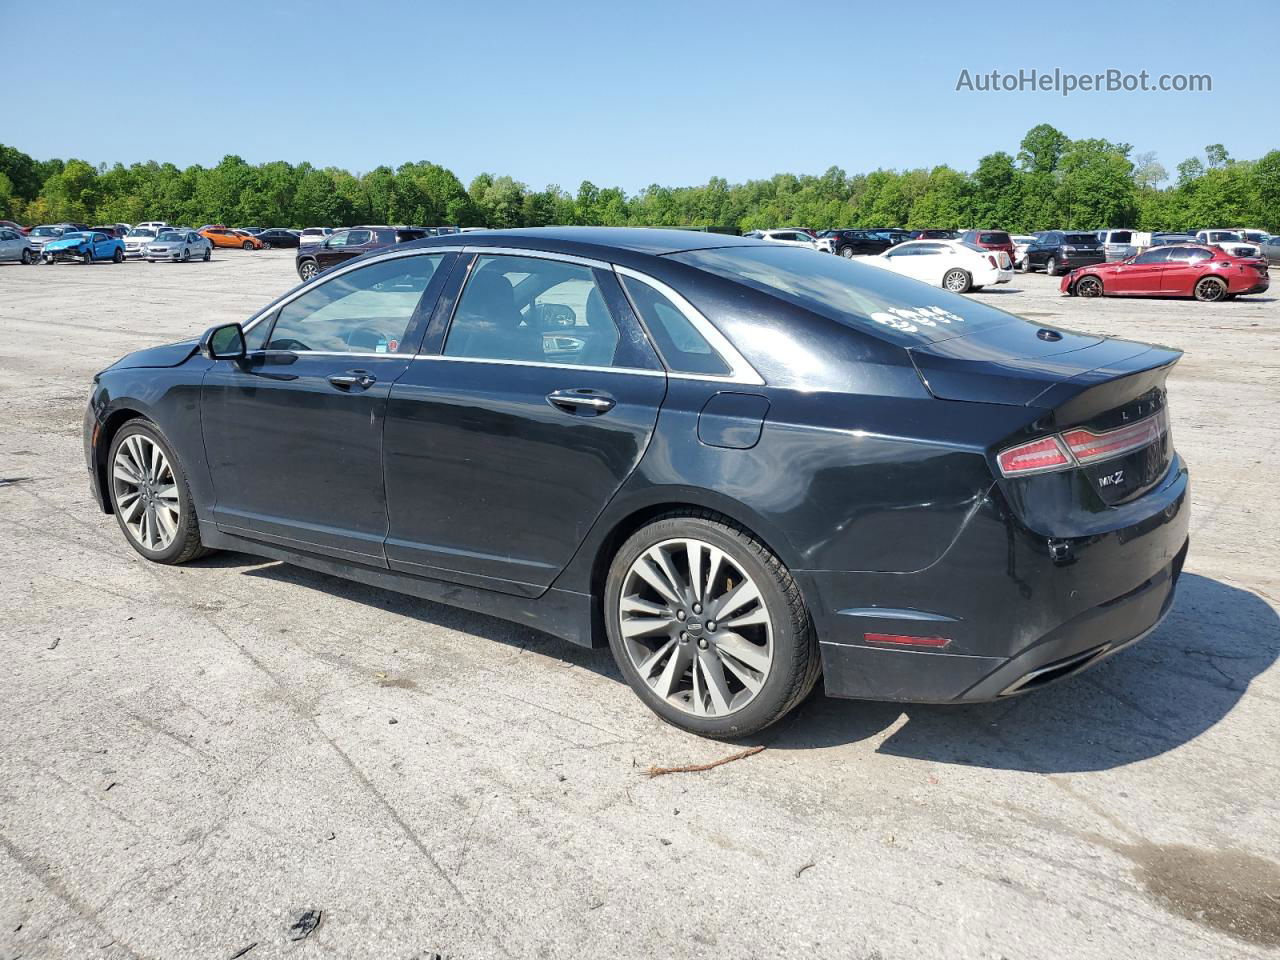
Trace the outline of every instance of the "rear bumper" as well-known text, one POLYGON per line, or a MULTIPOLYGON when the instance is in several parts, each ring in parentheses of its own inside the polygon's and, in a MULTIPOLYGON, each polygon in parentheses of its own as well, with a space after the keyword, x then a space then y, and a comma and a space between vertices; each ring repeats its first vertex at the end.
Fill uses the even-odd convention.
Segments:
POLYGON ((796 574, 817 626, 827 695, 837 697, 914 702, 956 703, 988 701, 1030 692, 1085 669, 1150 634, 1171 607, 1188 548, 1189 493, 1185 470, 1176 467, 1161 489, 1150 495, 1151 511, 1143 518, 1120 529, 1078 539, 1051 541, 1019 526, 1001 506, 985 519, 976 516, 942 559, 925 570, 903 574, 800 571, 796 574), (946 646, 917 649, 868 641, 868 633, 946 639, 946 646), (1004 537, 991 521, 1002 521, 1004 537))

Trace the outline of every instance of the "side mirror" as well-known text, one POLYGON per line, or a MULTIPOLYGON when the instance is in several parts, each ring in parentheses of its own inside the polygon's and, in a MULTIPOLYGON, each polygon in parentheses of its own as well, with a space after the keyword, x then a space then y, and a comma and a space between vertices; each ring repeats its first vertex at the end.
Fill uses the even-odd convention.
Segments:
POLYGON ((199 348, 202 355, 211 360, 226 359, 243 359, 247 353, 243 331, 239 323, 231 323, 209 328, 201 338, 199 348))

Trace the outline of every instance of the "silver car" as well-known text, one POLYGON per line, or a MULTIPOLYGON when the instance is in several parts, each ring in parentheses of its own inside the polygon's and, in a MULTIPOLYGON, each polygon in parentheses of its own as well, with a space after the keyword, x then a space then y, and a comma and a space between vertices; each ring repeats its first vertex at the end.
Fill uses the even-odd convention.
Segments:
POLYGON ((124 237, 125 258, 142 257, 146 246, 158 236, 158 228, 140 225, 130 230, 124 237))
POLYGON ((156 237, 145 245, 142 256, 150 262, 167 261, 187 262, 194 258, 206 261, 211 260, 212 246, 210 241, 195 231, 185 230, 161 229, 156 237))
POLYGON ((41 225, 33 228, 28 235, 28 239, 38 252, 43 248, 44 244, 59 239, 67 232, 75 232, 78 228, 68 224, 52 224, 50 225, 41 225))
POLYGON ((0 262, 9 261, 18 261, 24 264, 34 263, 38 258, 38 253, 37 249, 26 236, 22 235, 19 231, 4 227, 0 227, 0 262))

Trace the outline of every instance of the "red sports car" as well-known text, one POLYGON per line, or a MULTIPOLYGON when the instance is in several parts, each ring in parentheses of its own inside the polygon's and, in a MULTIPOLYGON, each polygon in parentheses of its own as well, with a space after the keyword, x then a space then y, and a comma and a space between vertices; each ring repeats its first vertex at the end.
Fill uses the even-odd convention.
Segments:
POLYGON ((1269 288, 1268 263, 1263 259, 1234 257, 1218 247, 1201 245, 1155 246, 1122 261, 1077 268, 1063 277, 1059 288, 1063 293, 1085 297, 1110 296, 1170 296, 1191 297, 1208 303, 1242 295, 1260 293, 1269 288))

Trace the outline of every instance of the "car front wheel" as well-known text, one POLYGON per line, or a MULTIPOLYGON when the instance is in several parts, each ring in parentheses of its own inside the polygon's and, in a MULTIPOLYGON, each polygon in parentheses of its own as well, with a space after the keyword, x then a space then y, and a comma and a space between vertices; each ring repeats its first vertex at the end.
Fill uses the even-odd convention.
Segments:
POLYGON ((21 256, 21 263, 25 265, 29 265, 33 263, 36 258, 30 249, 23 249, 21 256))
POLYGON ((844 247, 839 250, 840 256, 850 260, 854 255, 853 247, 849 246, 844 247))
POLYGON ((107 475, 113 510, 121 529, 130 545, 145 558, 162 564, 180 564, 210 552, 201 543, 190 490, 184 471, 162 433, 148 421, 137 418, 123 426, 112 441, 107 464, 107 475))
POLYGON ((203 256, 203 260, 207 262, 211 259, 211 246, 205 248, 203 256))
POLYGON ((86 264, 92 264, 94 261, 94 255, 92 249, 86 249, 82 256, 82 261, 86 264))
POLYGON ((942 286, 949 291, 955 293, 965 293, 970 289, 972 281, 970 275, 964 270, 956 268, 948 271, 943 277, 942 286))
POLYGON ((1085 276, 1078 281, 1075 286, 1075 293, 1082 298, 1092 298, 1101 296, 1103 292, 1103 287, 1101 281, 1097 278, 1093 276, 1085 276))
POLYGON ((312 260, 304 260, 298 267, 298 274, 303 281, 308 281, 314 278, 318 274, 319 270, 318 264, 312 260))
POLYGON ((244 241, 241 246, 243 250, 248 251, 253 249, 253 244, 248 241, 244 241))
POLYGON ((615 554, 607 577, 604 601, 609 644, 622 673, 640 699, 666 721, 695 734, 720 738, 740 737, 757 732, 782 718, 813 689, 821 665, 810 619, 796 583, 780 560, 750 532, 712 512, 664 515, 632 535, 615 554))

